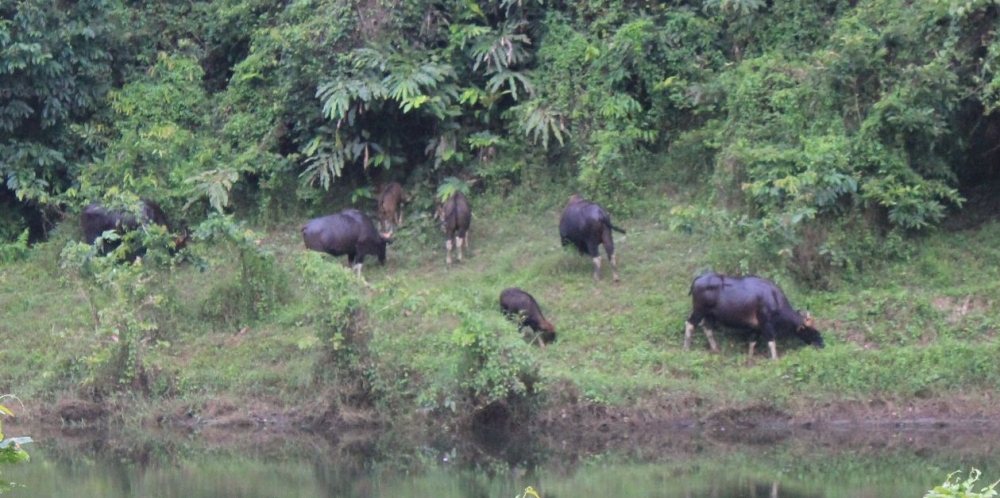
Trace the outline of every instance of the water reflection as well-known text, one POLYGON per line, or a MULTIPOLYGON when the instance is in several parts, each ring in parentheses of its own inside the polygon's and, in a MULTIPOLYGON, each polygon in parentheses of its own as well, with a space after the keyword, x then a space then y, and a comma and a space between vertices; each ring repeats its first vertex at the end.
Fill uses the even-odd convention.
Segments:
POLYGON ((126 441, 120 435, 103 432, 67 437, 38 437, 31 464, 3 469, 5 478, 27 485, 13 496, 192 497, 270 497, 279 496, 363 498, 454 497, 472 498, 513 497, 530 485, 545 498, 605 496, 635 496, 669 498, 848 498, 871 496, 921 496, 953 470, 979 467, 986 472, 985 480, 1000 478, 993 469, 1000 468, 1000 438, 988 431, 974 434, 901 432, 863 437, 856 433, 791 434, 764 445, 759 438, 734 444, 705 430, 609 440, 566 443, 539 437, 446 437, 428 442, 417 442, 387 434, 341 435, 335 439, 281 435, 264 443, 258 439, 222 447, 206 443, 215 439, 199 434, 178 438, 173 433, 142 441, 126 441), (967 442, 960 448, 946 446, 945 441, 967 442))
POLYGON ((713 486, 709 489, 696 491, 686 490, 683 495, 684 498, 825 498, 825 494, 821 492, 813 492, 791 489, 786 486, 783 490, 778 481, 765 482, 760 480, 745 484, 731 483, 723 485, 713 486))

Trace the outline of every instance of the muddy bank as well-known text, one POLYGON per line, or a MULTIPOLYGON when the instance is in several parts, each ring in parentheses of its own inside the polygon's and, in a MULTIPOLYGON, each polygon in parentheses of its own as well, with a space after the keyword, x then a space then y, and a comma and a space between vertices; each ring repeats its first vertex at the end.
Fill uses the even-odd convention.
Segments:
POLYGON ((466 417, 443 418, 426 413, 415 416, 407 427, 380 423, 374 411, 343 412, 321 402, 298 406, 284 406, 260 400, 235 402, 225 399, 212 399, 198 405, 180 404, 156 409, 67 398, 54 404, 13 407, 19 416, 4 420, 6 436, 32 436, 37 442, 85 452, 105 452, 139 462, 156 453, 170 453, 172 441, 182 441, 203 450, 284 454, 321 444, 325 452, 356 458, 375 458, 378 440, 395 437, 394 445, 458 452, 464 460, 535 461, 538 455, 556 455, 567 465, 593 455, 613 453, 640 455, 645 459, 666 458, 732 446, 796 445, 822 450, 904 451, 916 454, 945 451, 973 455, 992 455, 1000 451, 1000 416, 988 396, 896 401, 874 398, 866 400, 823 402, 789 411, 763 403, 712 409, 704 401, 654 402, 628 407, 605 406, 584 401, 552 403, 525 419, 500 404, 466 417))

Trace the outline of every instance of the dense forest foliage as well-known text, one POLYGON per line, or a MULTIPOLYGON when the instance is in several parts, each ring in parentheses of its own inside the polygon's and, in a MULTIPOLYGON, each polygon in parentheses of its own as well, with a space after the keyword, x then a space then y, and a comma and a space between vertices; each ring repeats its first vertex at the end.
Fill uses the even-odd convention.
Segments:
POLYGON ((867 259, 904 255, 909 237, 992 195, 999 181, 1000 123, 993 112, 1000 104, 998 5, 992 0, 829 0, 810 2, 778 0, 588 0, 571 2, 508 0, 200 0, 180 3, 143 0, 9 0, 0 9, 0 241, 40 240, 52 225, 94 199, 151 198, 193 226, 215 211, 255 220, 284 203, 317 203, 339 188, 370 193, 389 178, 432 188, 451 175, 500 194, 528 179, 546 178, 626 212, 643 185, 669 183, 690 194, 669 213, 673 229, 725 232, 753 240, 764 255, 780 260, 806 281, 836 269, 855 269, 867 259))

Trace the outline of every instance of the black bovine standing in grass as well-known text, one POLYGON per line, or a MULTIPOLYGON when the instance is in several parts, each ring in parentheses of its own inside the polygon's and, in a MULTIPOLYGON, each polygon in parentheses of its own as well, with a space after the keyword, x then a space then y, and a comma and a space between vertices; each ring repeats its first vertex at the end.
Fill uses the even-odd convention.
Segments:
POLYGON ((585 199, 575 193, 569 200, 562 214, 559 227, 562 246, 573 243, 581 254, 587 254, 592 258, 595 267, 593 275, 595 280, 599 280, 600 276, 601 262, 599 251, 599 245, 603 244, 612 268, 613 278, 615 282, 619 281, 612 232, 614 230, 624 234, 625 230, 613 225, 610 216, 602 206, 585 199))
POLYGON ((437 216, 442 221, 446 236, 446 265, 450 266, 452 262, 451 253, 453 246, 457 248, 458 260, 462 262, 462 245, 469 245, 468 233, 471 223, 472 215, 471 206, 466 196, 460 191, 456 191, 439 207, 437 216))
POLYGON ((689 293, 692 297, 692 312, 685 325, 684 349, 689 350, 693 329, 704 320, 703 328, 713 352, 718 350, 713 335, 713 329, 719 324, 729 327, 748 330, 753 334, 748 351, 752 358, 757 340, 762 337, 767 342, 772 359, 778 359, 775 340, 777 335, 792 334, 809 344, 822 348, 824 344, 820 334, 814 327, 814 321, 808 313, 794 310, 782 290, 770 280, 755 276, 735 277, 712 273, 706 273, 693 280, 689 293))
POLYGON ((358 276, 360 276, 364 258, 369 255, 376 256, 381 264, 385 264, 386 254, 386 245, 393 242, 392 233, 380 234, 371 219, 356 209, 349 209, 334 214, 311 220, 301 227, 304 243, 308 249, 325 253, 335 256, 347 255, 349 264, 353 266, 358 276))
MULTIPOLYGON (((98 202, 94 202, 85 207, 81 214, 80 220, 85 242, 92 245, 107 231, 113 231, 121 237, 144 226, 152 224, 161 225, 171 230, 170 222, 162 209, 156 202, 142 199, 135 213, 120 209, 110 209, 98 202)), ((173 240, 173 252, 184 248, 188 241, 187 228, 173 240)), ((100 250, 101 254, 106 254, 112 252, 121 244, 121 240, 113 241, 103 241, 100 250)), ((133 260, 145 251, 141 248, 130 252, 127 259, 133 260)))
POLYGON ((518 331, 527 325, 537 334, 541 329, 540 342, 542 346, 556 340, 556 331, 554 326, 545 319, 537 302, 530 294, 516 287, 506 288, 501 292, 499 300, 501 311, 510 318, 518 320, 520 324, 518 331))

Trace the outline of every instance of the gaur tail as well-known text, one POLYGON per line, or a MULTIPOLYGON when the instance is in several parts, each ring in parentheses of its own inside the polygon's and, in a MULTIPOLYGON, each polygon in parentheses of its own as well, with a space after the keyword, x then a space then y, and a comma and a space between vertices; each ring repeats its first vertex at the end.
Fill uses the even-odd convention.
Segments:
POLYGON ((612 224, 605 214, 603 221, 607 226, 613 230, 623 234, 627 234, 625 230, 612 224))

